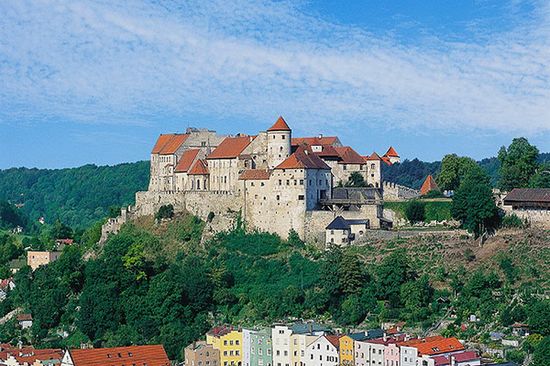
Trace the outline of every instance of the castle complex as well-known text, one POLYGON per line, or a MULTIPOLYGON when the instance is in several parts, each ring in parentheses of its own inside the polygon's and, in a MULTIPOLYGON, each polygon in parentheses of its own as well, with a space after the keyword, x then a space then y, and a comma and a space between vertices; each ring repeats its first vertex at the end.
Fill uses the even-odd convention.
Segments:
POLYGON ((271 127, 255 136, 239 134, 234 136, 221 136, 214 131, 190 128, 183 134, 164 134, 159 137, 151 153, 151 171, 148 191, 136 193, 136 205, 132 210, 131 215, 143 215, 154 214, 162 204, 172 204, 176 210, 186 210, 206 220, 218 220, 220 230, 231 220, 224 220, 239 211, 248 228, 277 233, 283 237, 287 236, 290 230, 296 231, 304 239, 323 239, 325 228, 336 217, 366 220, 368 227, 374 229, 392 224, 382 217, 383 187, 396 188, 382 183, 381 164, 392 164, 399 161, 399 155, 391 146, 383 156, 373 153, 369 156, 362 156, 349 146, 343 146, 338 137, 317 136, 294 138, 291 129, 283 118, 279 117, 271 127), (356 181, 359 174, 364 182, 361 187, 347 187, 353 173, 356 181))

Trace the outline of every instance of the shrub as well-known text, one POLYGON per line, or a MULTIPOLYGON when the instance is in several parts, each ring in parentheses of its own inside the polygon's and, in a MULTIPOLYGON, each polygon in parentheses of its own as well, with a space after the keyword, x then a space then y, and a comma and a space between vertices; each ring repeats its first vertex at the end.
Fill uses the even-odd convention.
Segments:
POLYGON ((525 228, 526 226, 526 222, 525 222, 516 215, 514 214, 510 214, 512 215, 508 215, 504 216, 501 223, 502 227, 507 228, 525 228))
POLYGON ((431 190, 426 194, 421 197, 426 198, 446 198, 440 190, 431 190))
POLYGON ((168 204, 170 205, 162 205, 159 209, 154 218, 158 220, 172 218, 174 215, 174 209, 172 204, 168 204))
POLYGON ((405 210, 405 214, 407 219, 412 223, 421 222, 425 220, 425 204, 422 202, 415 200, 411 200, 408 204, 405 210))
POLYGON ((211 223, 215 216, 214 212, 211 211, 211 213, 210 211, 207 217, 207 222, 210 223, 211 223))
POLYGON ((476 257, 472 249, 469 248, 465 250, 463 254, 465 259, 469 262, 475 261, 476 257))

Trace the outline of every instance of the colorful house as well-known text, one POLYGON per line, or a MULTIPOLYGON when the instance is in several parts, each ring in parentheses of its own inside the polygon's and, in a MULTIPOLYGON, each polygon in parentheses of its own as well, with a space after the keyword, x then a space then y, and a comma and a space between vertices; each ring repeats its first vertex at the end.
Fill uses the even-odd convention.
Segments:
POLYGON ((243 344, 243 336, 241 330, 236 330, 231 327, 220 326, 222 327, 213 327, 207 334, 206 339, 207 344, 211 344, 213 348, 218 350, 220 354, 220 366, 241 366, 243 360, 242 356, 243 352, 242 342, 243 344))
POLYGON ((243 353, 245 354, 243 366, 251 366, 258 365, 269 366, 273 365, 272 345, 271 336, 271 328, 264 328, 259 330, 243 330, 243 340, 245 340, 243 346, 243 353))
POLYGON ((339 344, 340 350, 339 348, 340 359, 341 365, 346 366, 354 365, 354 339, 349 335, 343 335, 339 340, 339 344))

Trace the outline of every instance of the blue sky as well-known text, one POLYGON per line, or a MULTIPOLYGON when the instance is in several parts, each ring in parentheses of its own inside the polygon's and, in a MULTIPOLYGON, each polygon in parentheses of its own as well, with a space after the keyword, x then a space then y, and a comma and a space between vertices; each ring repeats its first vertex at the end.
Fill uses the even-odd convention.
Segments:
POLYGON ((184 131, 187 126, 206 127, 225 133, 255 133, 270 126, 282 114, 297 135, 335 134, 362 153, 383 152, 392 144, 403 157, 434 161, 451 152, 479 158, 495 155, 499 147, 517 136, 525 136, 542 151, 550 151, 550 2, 537 0, 391 1, 374 0, 276 1, 91 1, 0 1, 0 168, 18 166, 54 168, 76 166, 88 163, 108 164, 145 159, 159 133, 184 131))

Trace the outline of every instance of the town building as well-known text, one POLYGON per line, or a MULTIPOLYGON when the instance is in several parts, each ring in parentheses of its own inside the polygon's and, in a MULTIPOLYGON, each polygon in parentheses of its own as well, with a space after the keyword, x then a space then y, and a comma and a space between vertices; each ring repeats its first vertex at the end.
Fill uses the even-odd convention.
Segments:
POLYGON ((244 360, 243 364, 246 366, 272 366, 273 362, 271 332, 271 328, 264 328, 257 330, 243 330, 243 350, 244 360))
POLYGON ((354 241, 364 237, 367 231, 370 227, 369 220, 363 219, 345 219, 341 216, 337 216, 326 228, 326 235, 325 233, 327 249, 331 245, 344 246, 351 245, 354 241))
POLYGON ((504 197, 502 209, 508 214, 514 214, 534 226, 539 226, 543 228, 550 228, 550 188, 515 188, 504 197))
POLYGON ((422 366, 481 366, 481 358, 476 351, 464 351, 448 355, 434 356, 435 357, 423 356, 420 364, 422 366))
POLYGON ((231 228, 236 218, 234 213, 240 213, 248 228, 276 233, 285 239, 292 229, 303 239, 325 243, 325 227, 338 215, 351 220, 364 220, 370 230, 387 227, 388 221, 384 219, 382 206, 384 192, 381 165, 398 162, 399 156, 392 147, 385 155, 386 162, 376 153, 364 157, 348 146, 343 146, 337 137, 293 137, 292 130, 283 118, 279 117, 271 127, 254 135, 221 136, 210 130, 189 129, 183 134, 161 134, 151 152, 150 181, 148 191, 136 193, 136 205, 123 210, 120 219, 112 220, 105 225, 103 239, 110 233, 115 233, 126 220, 136 216, 152 215, 163 205, 172 204, 176 211, 188 211, 204 219, 215 218, 212 227, 221 230, 231 228), (347 184, 353 174, 360 176, 365 187, 335 187, 347 184), (273 217, 279 218, 275 224, 273 217))
POLYGON ((291 342, 290 338, 292 334, 292 330, 290 326, 282 325, 274 325, 271 330, 272 334, 273 363, 274 366, 292 366, 291 353, 290 346, 291 342))
POLYGON ((33 323, 33 319, 31 314, 27 313, 22 313, 24 314, 18 314, 16 318, 17 321, 20 328, 24 330, 24 329, 28 329, 32 327, 33 323))
POLYGON ((339 336, 335 335, 324 335, 319 337, 309 344, 306 349, 306 355, 305 366, 340 366, 339 355, 339 336))
POLYGON ((58 251, 27 251, 27 265, 29 265, 33 271, 42 265, 46 265, 56 260, 60 257, 62 253, 58 251))
POLYGON ((206 341, 196 341, 184 348, 184 352, 185 362, 185 366, 220 366, 220 357, 219 350, 215 349, 212 345, 206 343, 206 341))
POLYGON ((220 365, 225 366, 241 366, 243 359, 243 336, 242 332, 231 327, 221 326, 212 328, 206 335, 206 343, 211 345, 219 351, 220 359, 220 365))
POLYGON ((63 356, 63 350, 59 349, 35 349, 32 347, 14 347, 8 344, 2 344, 0 347, 0 365, 5 366, 58 366, 61 364, 61 360, 63 356))
POLYGON ((162 345, 144 345, 142 346, 131 346, 125 347, 103 348, 75 349, 70 349, 66 351, 61 362, 61 366, 129 366, 133 365, 162 366, 172 366, 162 345))
POLYGON ((400 349, 400 366, 415 366, 420 365, 420 360, 424 360, 438 356, 447 356, 464 351, 464 347, 459 340, 454 337, 447 338, 440 336, 434 336, 425 338, 406 341, 399 343, 400 349))

